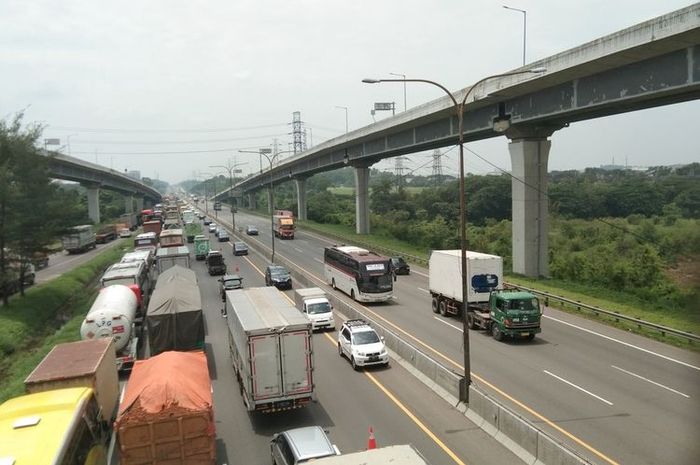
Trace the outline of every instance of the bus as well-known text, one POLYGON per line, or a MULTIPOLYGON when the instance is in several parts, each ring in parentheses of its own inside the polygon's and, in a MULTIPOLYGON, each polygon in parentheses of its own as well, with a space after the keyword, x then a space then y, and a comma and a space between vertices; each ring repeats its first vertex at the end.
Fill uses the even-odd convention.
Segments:
POLYGON ((326 281, 335 289, 339 289, 350 296, 354 300, 362 302, 381 302, 393 298, 393 280, 388 258, 362 248, 351 246, 334 246, 325 248, 324 255, 324 266, 326 281))
POLYGON ((25 395, 11 399, 0 405, 0 462, 18 465, 107 465, 108 424, 102 419, 93 389, 83 387, 77 387, 48 391, 25 395))

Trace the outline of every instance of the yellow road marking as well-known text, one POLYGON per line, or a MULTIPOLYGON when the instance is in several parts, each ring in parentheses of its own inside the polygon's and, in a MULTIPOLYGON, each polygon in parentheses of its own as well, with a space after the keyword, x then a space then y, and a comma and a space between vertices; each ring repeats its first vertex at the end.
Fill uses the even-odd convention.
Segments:
MULTIPOLYGON (((398 399, 382 384, 371 374, 366 371, 362 372, 407 416, 434 442, 449 456, 453 459, 454 462, 460 465, 467 465, 442 441, 398 399)), ((337 342, 327 333, 323 335, 335 346, 337 342)))

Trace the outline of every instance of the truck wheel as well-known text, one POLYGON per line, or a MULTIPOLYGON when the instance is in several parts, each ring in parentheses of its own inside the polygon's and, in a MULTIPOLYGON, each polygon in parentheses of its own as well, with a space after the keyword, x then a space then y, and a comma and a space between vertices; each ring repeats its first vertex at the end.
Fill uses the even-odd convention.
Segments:
POLYGON ((532 333, 527 336, 524 338, 528 341, 530 341, 534 340, 535 336, 535 335, 536 334, 532 333))
POLYGON ((443 316, 447 316, 447 304, 445 300, 443 300, 439 302, 439 313, 443 316))
POLYGON ((473 330, 477 327, 473 313, 468 312, 467 315, 467 320, 468 328, 473 330))
POLYGON ((438 297, 433 297, 432 299, 431 306, 433 313, 438 313, 439 311, 439 302, 440 304, 438 297))
POLYGON ((497 341, 502 341, 504 337, 504 336, 500 328, 496 322, 493 322, 491 326, 491 330, 493 338, 497 341))

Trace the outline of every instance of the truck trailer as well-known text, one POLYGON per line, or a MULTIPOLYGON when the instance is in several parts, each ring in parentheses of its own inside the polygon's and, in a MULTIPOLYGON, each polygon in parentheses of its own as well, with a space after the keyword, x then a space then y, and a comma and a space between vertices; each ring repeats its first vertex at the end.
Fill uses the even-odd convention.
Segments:
POLYGON ((69 254, 86 252, 89 249, 94 249, 96 246, 96 239, 91 225, 81 225, 74 227, 62 237, 62 243, 63 247, 69 254))
POLYGON ((295 224, 293 214, 291 211, 285 210, 275 210, 273 217, 273 229, 275 236, 284 239, 294 239, 295 224))
POLYGON ((467 306, 462 305, 461 250, 434 250, 429 260, 429 288, 432 298, 431 306, 434 313, 439 313, 444 316, 451 315, 460 316, 465 307, 467 312, 467 322, 470 329, 484 329, 491 332, 495 340, 501 340, 505 337, 521 337, 530 340, 540 331, 541 312, 538 299, 528 292, 503 290, 503 262, 501 257, 467 250, 467 306))
POLYGON ((250 411, 271 412, 300 408, 314 400, 314 365, 311 324, 309 320, 296 309, 286 297, 274 287, 263 287, 226 291, 226 309, 229 345, 233 365, 246 408, 250 411))

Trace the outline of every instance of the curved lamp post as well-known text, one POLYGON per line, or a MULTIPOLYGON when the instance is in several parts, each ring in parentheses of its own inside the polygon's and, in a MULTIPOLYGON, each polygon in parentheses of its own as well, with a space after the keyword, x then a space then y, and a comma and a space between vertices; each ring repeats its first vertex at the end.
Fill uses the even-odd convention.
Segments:
POLYGON ((459 103, 455 97, 446 87, 434 81, 423 79, 362 79, 363 83, 372 84, 386 82, 417 82, 430 84, 443 90, 451 100, 458 119, 459 151, 459 175, 460 227, 461 270, 462 284, 462 311, 464 358, 464 382, 460 391, 460 400, 469 403, 469 385, 471 384, 470 363, 469 328, 468 329, 466 306, 468 290, 467 284, 466 235, 466 210, 464 164, 464 152, 463 148, 464 142, 463 114, 467 99, 476 88, 484 82, 491 79, 521 74, 536 74, 545 72, 546 68, 531 68, 533 69, 520 70, 488 76, 478 81, 470 87, 459 103))

